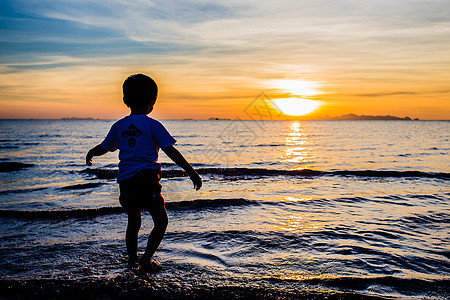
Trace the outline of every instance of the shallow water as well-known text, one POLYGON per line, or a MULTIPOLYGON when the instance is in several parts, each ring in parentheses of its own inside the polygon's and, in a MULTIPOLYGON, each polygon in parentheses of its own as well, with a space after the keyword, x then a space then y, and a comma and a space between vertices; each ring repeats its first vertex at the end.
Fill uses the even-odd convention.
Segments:
MULTIPOLYGON (((225 282, 260 286, 269 285, 284 289, 295 288, 348 290, 369 295, 435 297, 449 297, 450 251, 449 235, 450 207, 450 123, 437 121, 188 121, 162 121, 178 141, 177 147, 203 176, 205 186, 197 193, 184 174, 161 153, 164 170, 162 184, 170 221, 167 233, 157 253, 164 269, 154 276, 185 284, 217 285, 225 282)), ((118 187, 115 183, 117 152, 94 159, 94 167, 88 168, 83 164, 86 151, 100 142, 113 121, 74 121, 12 120, 0 122, 0 174, 0 279, 80 279, 118 276, 125 271, 125 247, 123 239, 127 218, 118 206, 118 187), (13 162, 32 165, 12 165, 13 162)), ((142 249, 152 227, 151 218, 145 215, 140 243, 142 249)))

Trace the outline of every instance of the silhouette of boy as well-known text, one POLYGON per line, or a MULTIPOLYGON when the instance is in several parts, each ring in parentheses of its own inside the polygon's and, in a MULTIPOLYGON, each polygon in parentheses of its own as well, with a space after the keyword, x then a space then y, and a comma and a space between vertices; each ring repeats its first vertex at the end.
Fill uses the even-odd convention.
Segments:
POLYGON ((157 98, 158 89, 156 83, 148 76, 141 74, 136 74, 128 77, 123 84, 123 101, 131 109, 131 114, 114 123, 102 143, 91 149, 86 156, 86 165, 91 166, 93 157, 103 155, 109 151, 119 150, 119 169, 118 180, 120 191, 119 202, 126 211, 128 216, 128 223, 126 233, 126 244, 130 265, 137 263, 138 233, 141 226, 141 211, 148 210, 152 216, 154 227, 149 236, 145 252, 139 261, 139 268, 145 272, 155 271, 158 265, 152 258, 164 235, 168 222, 164 199, 161 194, 161 186, 160 182, 161 166, 157 162, 159 149, 163 150, 167 156, 188 173, 197 191, 202 187, 202 179, 177 149, 173 145, 177 142, 169 133, 160 122, 147 116, 152 110, 157 98))

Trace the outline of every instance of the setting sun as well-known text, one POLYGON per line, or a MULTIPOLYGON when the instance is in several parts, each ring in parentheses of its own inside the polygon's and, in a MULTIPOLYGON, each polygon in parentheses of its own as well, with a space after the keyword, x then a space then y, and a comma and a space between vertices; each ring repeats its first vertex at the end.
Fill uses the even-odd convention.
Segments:
POLYGON ((287 115, 296 116, 300 116, 308 114, 316 110, 319 106, 319 102, 307 99, 295 98, 284 98, 280 99, 276 99, 270 100, 276 108, 278 110, 282 113, 287 115))

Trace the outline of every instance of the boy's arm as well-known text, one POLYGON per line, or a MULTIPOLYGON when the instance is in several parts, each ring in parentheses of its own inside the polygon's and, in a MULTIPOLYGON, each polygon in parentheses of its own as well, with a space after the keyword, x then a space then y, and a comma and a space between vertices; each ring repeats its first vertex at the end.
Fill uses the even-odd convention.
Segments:
POLYGON ((167 147, 163 150, 168 157, 187 172, 191 179, 193 183, 196 190, 200 189, 202 185, 202 179, 189 163, 186 160, 180 152, 172 145, 167 147))
POLYGON ((100 144, 89 150, 86 156, 86 163, 88 166, 92 166, 92 158, 95 156, 100 156, 105 154, 109 151, 105 150, 100 144))

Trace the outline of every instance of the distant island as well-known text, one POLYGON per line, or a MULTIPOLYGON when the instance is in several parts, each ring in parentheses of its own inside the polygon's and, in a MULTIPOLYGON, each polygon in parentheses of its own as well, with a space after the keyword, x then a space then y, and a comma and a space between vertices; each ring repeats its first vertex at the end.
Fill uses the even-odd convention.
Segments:
POLYGON ((96 119, 89 117, 84 118, 72 117, 63 117, 65 118, 61 118, 61 120, 96 120, 96 119))
POLYGON ((232 119, 226 118, 220 118, 216 117, 212 117, 207 120, 230 120, 232 119))
MULTIPOLYGON (((414 119, 407 116, 403 118, 389 115, 382 116, 364 115, 348 114, 332 117, 324 117, 320 119, 323 120, 405 120, 409 121, 414 119)), ((414 120, 418 121, 420 119, 416 118, 414 120)))

